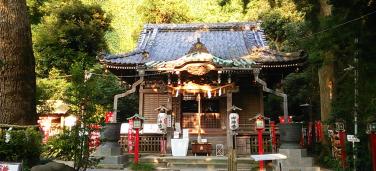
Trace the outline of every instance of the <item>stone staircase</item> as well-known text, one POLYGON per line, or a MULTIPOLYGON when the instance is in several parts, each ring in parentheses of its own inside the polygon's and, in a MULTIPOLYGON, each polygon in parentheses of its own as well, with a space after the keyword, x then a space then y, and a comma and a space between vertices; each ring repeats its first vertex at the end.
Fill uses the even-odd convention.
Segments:
MULTIPOLYGON (((147 155, 149 156, 144 156, 140 158, 140 162, 145 163, 151 163, 155 165, 158 170, 177 170, 181 171, 188 170, 198 170, 219 171, 227 171, 227 157, 223 156, 224 157, 210 156, 188 156, 182 157, 164 156, 164 157, 152 155, 147 155)), ((237 171, 246 171, 257 170, 258 163, 246 157, 239 157, 237 160, 237 171)))
POLYGON ((283 154, 287 156, 287 160, 280 160, 275 162, 276 168, 277 171, 320 171, 320 167, 314 167, 314 161, 313 157, 309 157, 308 158, 306 149, 279 149, 279 153, 283 154))

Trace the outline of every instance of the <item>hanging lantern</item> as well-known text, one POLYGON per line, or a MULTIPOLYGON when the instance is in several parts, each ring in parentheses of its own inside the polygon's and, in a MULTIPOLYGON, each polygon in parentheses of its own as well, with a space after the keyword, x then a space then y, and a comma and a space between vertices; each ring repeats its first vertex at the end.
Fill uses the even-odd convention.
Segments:
POLYGON ((265 127, 265 123, 262 115, 259 115, 256 119, 256 129, 258 130, 266 128, 265 127))
POLYGON ((163 131, 165 131, 167 128, 168 121, 167 117, 167 113, 168 109, 163 105, 161 105, 161 106, 155 109, 155 110, 159 111, 159 113, 157 119, 157 124, 159 129, 163 131))
POLYGON ((157 118, 158 128, 161 130, 166 130, 167 128, 167 114, 163 112, 162 112, 158 114, 158 120, 157 118))
POLYGON ((230 113, 229 116, 229 121, 230 125, 229 125, 231 130, 237 130, 239 127, 239 114, 237 113, 230 113))
POLYGON ((239 114, 234 111, 241 110, 242 110, 242 109, 235 106, 232 106, 228 111, 228 112, 232 111, 231 112, 229 115, 229 125, 230 129, 234 131, 238 129, 239 127, 239 114))

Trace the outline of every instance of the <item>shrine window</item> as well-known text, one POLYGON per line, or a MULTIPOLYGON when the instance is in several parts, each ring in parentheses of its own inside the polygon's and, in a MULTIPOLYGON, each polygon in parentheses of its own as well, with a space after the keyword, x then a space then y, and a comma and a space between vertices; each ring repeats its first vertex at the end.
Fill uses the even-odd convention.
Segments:
MULTIPOLYGON (((206 99, 202 101, 202 103, 201 124, 201 128, 220 128, 221 126, 221 120, 219 110, 219 99, 206 99)), ((182 123, 183 128, 197 128, 199 123, 198 116, 198 102, 195 100, 184 100, 186 101, 182 101, 182 123)))

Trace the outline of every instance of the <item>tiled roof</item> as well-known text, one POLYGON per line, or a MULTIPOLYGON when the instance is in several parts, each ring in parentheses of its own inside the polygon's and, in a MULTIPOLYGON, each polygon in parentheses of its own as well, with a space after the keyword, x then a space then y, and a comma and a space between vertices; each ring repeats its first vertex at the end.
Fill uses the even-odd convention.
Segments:
POLYGON ((288 57, 274 54, 269 51, 263 30, 260 27, 260 23, 250 22, 241 22, 237 23, 223 23, 203 24, 199 23, 193 24, 146 24, 140 36, 137 47, 133 52, 120 54, 106 54, 100 62, 112 65, 143 65, 147 63, 154 62, 172 61, 180 58, 186 55, 191 50, 192 46, 199 41, 203 44, 208 52, 214 56, 226 60, 242 60, 238 58, 246 58, 252 55, 255 49, 262 49, 261 56, 252 58, 253 61, 262 63, 267 62, 281 62, 296 59, 288 57))
POLYGON ((156 69, 163 68, 167 70, 171 70, 177 67, 184 65, 185 63, 204 62, 209 62, 215 65, 223 67, 232 68, 230 67, 245 68, 251 68, 252 65, 255 64, 253 60, 249 59, 237 58, 239 59, 225 59, 219 58, 207 53, 193 53, 186 55, 176 60, 170 61, 153 61, 145 63, 145 66, 150 69, 156 69))

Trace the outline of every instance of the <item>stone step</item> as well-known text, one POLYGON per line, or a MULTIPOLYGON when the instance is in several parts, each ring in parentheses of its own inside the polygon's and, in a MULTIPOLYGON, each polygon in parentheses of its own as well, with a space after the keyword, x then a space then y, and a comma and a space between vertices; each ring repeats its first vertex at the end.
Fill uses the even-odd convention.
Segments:
POLYGON ((292 160, 288 159, 286 160, 282 160, 279 162, 283 165, 281 166, 288 166, 286 167, 293 166, 310 167, 312 167, 314 162, 314 159, 311 157, 305 157, 301 158, 297 160, 292 160))
POLYGON ((302 157, 306 157, 307 155, 307 150, 305 149, 279 149, 279 153, 286 155, 289 159, 295 160, 296 159, 300 159, 302 157))
MULTIPOLYGON (((208 156, 210 157, 202 156, 195 156, 177 157, 167 156, 169 157, 148 156, 140 158, 140 162, 147 163, 151 163, 161 170, 178 170, 182 168, 198 168, 198 170, 227 170, 227 157, 222 157, 208 156)), ((258 166, 258 162, 253 161, 249 158, 238 158, 237 163, 237 169, 240 170, 252 170, 250 169, 255 168, 258 166)))
MULTIPOLYGON (((320 167, 287 167, 285 168, 281 169, 284 171, 320 171, 320 167)), ((278 171, 279 171, 279 169, 275 170, 278 171)))

